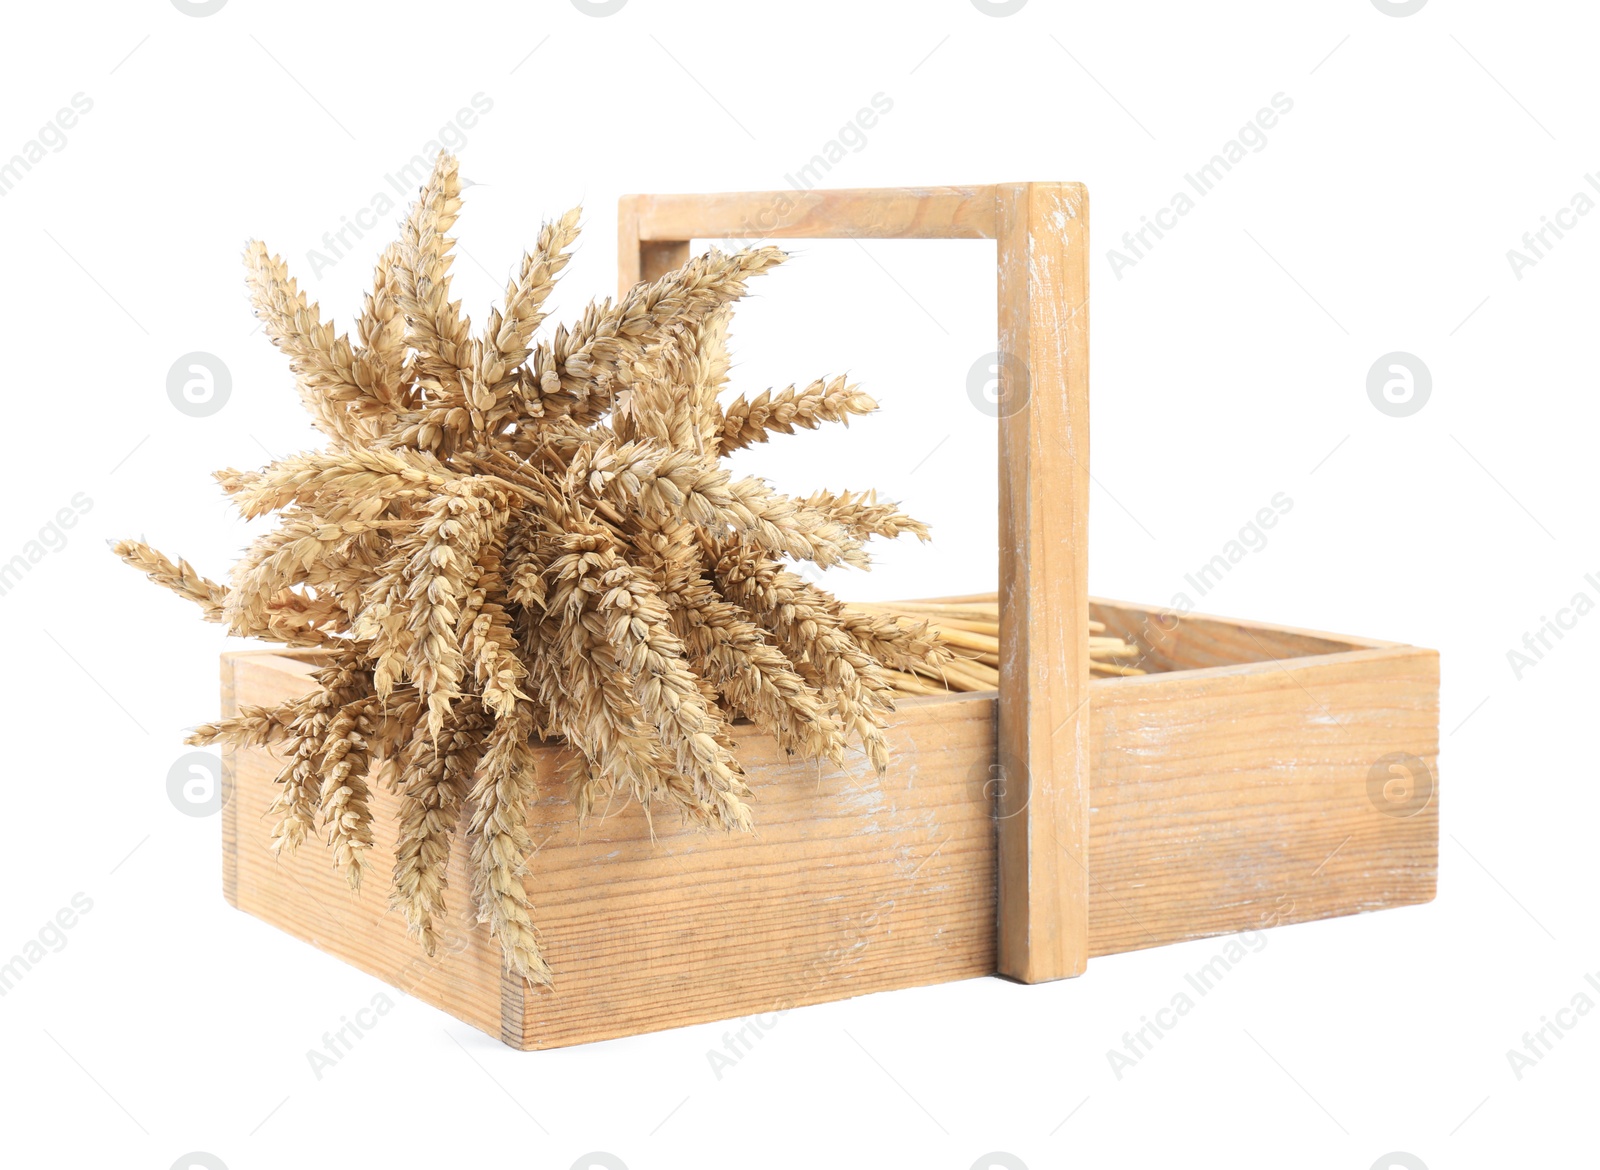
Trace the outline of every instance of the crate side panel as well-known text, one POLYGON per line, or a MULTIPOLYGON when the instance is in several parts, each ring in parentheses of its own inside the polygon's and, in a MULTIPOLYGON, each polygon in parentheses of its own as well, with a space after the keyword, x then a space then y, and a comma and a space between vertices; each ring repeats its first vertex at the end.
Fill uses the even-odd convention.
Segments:
POLYGON ((555 790, 535 807, 531 828, 539 848, 528 883, 550 962, 557 973, 555 989, 529 989, 524 1017, 526 1047, 547 1047, 754 1014, 873 992, 991 974, 995 961, 994 709, 992 699, 909 701, 889 724, 893 759, 887 774, 879 778, 858 755, 847 769, 787 761, 771 739, 747 727, 735 728, 739 755, 748 772, 757 827, 754 836, 710 835, 658 820, 654 843, 641 812, 633 806, 577 831, 566 796, 555 790))
POLYGON ((1095 686, 1091 839, 1091 949, 1100 955, 1268 925, 1304 921, 1430 901, 1435 893, 1438 835, 1438 658, 1432 650, 1394 648, 1262 664, 1250 669, 1113 680, 1095 686), (1369 777, 1380 758, 1399 751, 1422 759, 1434 784, 1432 799, 1411 817, 1389 816, 1369 794, 1369 777))
MULTIPOLYGON (((554 748, 538 753, 544 793, 529 815, 536 852, 526 881, 556 981, 554 990, 505 985, 497 946, 466 911, 465 845, 458 835, 451 855, 448 947, 436 961, 423 957, 385 901, 395 845, 395 797, 374 792, 375 838, 368 879, 358 896, 333 872, 321 842, 308 840, 294 856, 275 859, 270 851, 272 782, 280 764, 268 751, 233 752, 238 907, 517 1047, 566 1045, 993 972, 995 939, 994 702, 988 699, 908 700, 889 726, 895 762, 878 778, 858 755, 845 770, 789 761, 770 739, 743 725, 733 729, 752 787, 757 829, 754 835, 709 835, 658 816, 653 841, 642 813, 630 806, 577 830, 554 748)), ((238 703, 274 704, 310 688, 301 664, 241 654, 233 665, 238 703)))
POLYGON ((1134 663, 1150 671, 1175 672, 1369 649, 1374 643, 1353 641, 1329 634, 1246 621, 1189 614, 1183 615, 1129 604, 1091 599, 1091 616, 1105 623, 1108 633, 1133 643, 1142 651, 1134 663))
MULTIPOLYGON (((373 792, 374 843, 363 888, 356 894, 332 868, 329 852, 319 839, 307 839, 294 854, 275 858, 270 846, 274 818, 268 811, 275 795, 274 779, 282 765, 270 752, 260 749, 232 752, 235 906, 418 998, 498 1037, 501 1030, 500 950, 467 910, 468 880, 464 840, 454 840, 448 871, 450 917, 440 928, 441 944, 434 959, 426 956, 407 934, 403 916, 388 909, 388 891, 396 852, 398 797, 380 787, 373 792)), ((234 693, 238 704, 274 704, 310 690, 312 683, 303 664, 273 656, 239 655, 234 659, 234 693)))

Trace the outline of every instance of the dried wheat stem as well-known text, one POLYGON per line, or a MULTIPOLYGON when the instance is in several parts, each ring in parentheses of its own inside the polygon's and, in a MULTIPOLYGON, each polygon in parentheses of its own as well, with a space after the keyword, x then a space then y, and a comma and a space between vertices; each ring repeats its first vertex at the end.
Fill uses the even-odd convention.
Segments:
POLYGON ((125 539, 110 543, 112 551, 126 563, 144 573, 151 581, 198 604, 206 621, 221 622, 227 592, 226 588, 200 575, 188 562, 181 559, 175 563, 157 550, 142 542, 125 539))
POLYGON ((262 243, 251 241, 246 250, 247 281, 255 308, 269 338, 289 357, 301 397, 317 426, 333 440, 352 441, 356 438, 347 406, 366 397, 354 372, 354 355, 347 337, 336 334, 331 325, 322 322, 317 305, 308 301, 288 273, 282 258, 269 254, 262 243))
POLYGON ((321 748, 319 810, 336 869, 344 873, 351 888, 359 890, 366 854, 373 846, 370 792, 367 781, 371 760, 368 737, 372 732, 377 700, 373 695, 365 695, 342 705, 331 719, 321 748))
POLYGON ((405 915, 409 929, 430 956, 436 953, 437 934, 433 920, 446 914, 445 891, 452 836, 459 824, 462 805, 470 789, 476 764, 484 749, 482 734, 487 722, 480 708, 465 702, 454 709, 441 735, 436 738, 420 727, 415 728, 401 759, 398 784, 401 806, 391 904, 405 915))
POLYGON ((799 391, 792 385, 776 395, 767 390, 748 403, 742 395, 724 409, 720 438, 722 451, 727 452, 768 441, 777 433, 792 434, 796 428, 814 429, 826 422, 848 423, 849 417, 865 415, 877 409, 877 402, 841 377, 828 380, 818 379, 799 391))
POLYGON ((537 722, 530 703, 521 700, 513 717, 496 719, 486 738, 476 781, 469 796, 473 809, 469 827, 470 855, 474 878, 474 897, 481 921, 488 922, 492 936, 499 937, 508 969, 533 983, 550 984, 553 975, 542 956, 532 918, 532 904, 522 877, 533 847, 526 828, 528 808, 537 793, 537 774, 530 743, 537 722))

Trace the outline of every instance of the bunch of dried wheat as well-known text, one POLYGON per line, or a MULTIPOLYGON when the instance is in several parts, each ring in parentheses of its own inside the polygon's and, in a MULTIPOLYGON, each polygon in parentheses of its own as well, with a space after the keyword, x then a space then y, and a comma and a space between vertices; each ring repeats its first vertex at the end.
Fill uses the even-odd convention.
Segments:
POLYGON ((881 771, 888 761, 883 729, 896 692, 890 673, 940 665, 951 655, 923 626, 853 611, 783 567, 788 559, 864 566, 870 536, 927 535, 923 525, 866 494, 786 498, 755 478, 732 479, 719 458, 728 451, 875 409, 872 400, 840 378, 721 406, 727 324, 748 280, 784 259, 775 248, 707 254, 536 342, 546 300, 578 234, 576 210, 545 226, 478 335, 450 297, 451 229, 461 204, 456 160, 443 154, 394 244, 382 255, 352 341, 324 321, 275 256, 253 243, 245 255, 253 301, 269 335, 290 360, 302 400, 329 441, 326 449, 279 460, 260 472, 221 471, 217 478, 247 518, 278 512, 282 523, 248 550, 225 587, 137 541, 119 542, 117 554, 239 635, 327 650, 313 693, 197 729, 192 744, 273 745, 282 760, 274 846, 289 850, 320 826, 352 886, 359 884, 372 842, 372 785, 393 784, 403 803, 392 898, 427 951, 434 952, 451 840, 466 810, 477 912, 501 941, 508 966, 529 980, 548 981, 524 884, 526 808, 536 789, 531 747, 543 736, 573 747, 573 795, 580 816, 618 796, 673 808, 705 827, 747 829, 751 819, 728 721, 745 716, 798 756, 841 762, 852 739, 881 771))

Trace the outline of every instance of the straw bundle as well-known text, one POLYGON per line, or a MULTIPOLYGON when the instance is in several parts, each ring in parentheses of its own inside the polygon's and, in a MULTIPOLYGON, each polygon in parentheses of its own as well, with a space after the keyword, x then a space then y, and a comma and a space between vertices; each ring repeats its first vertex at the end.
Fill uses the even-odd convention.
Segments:
MULTIPOLYGON (((848 612, 863 619, 892 619, 907 627, 926 631, 953 651, 949 662, 924 661, 912 663, 905 669, 889 669, 889 677, 898 692, 910 695, 930 695, 998 689, 1000 681, 999 603, 997 593, 954 602, 925 602, 849 603, 848 612)), ((1144 670, 1128 660, 1138 660, 1143 653, 1137 645, 1114 636, 1108 636, 1103 622, 1089 621, 1090 675, 1128 676, 1145 674, 1144 670)))

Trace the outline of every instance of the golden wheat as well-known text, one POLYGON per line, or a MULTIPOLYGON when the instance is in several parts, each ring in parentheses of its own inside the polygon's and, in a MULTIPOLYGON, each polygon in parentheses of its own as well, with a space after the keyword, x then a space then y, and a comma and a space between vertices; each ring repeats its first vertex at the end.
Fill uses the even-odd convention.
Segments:
POLYGON ((280 756, 273 846, 286 851, 320 830, 352 887, 361 881, 373 843, 372 789, 388 782, 401 799, 391 898, 425 951, 435 951, 452 841, 464 828, 475 910, 501 944, 508 971, 548 982, 528 889, 527 807, 539 790, 534 744, 564 740, 578 816, 620 797, 671 810, 706 828, 747 829, 753 820, 729 724, 746 717, 801 757, 842 762, 854 742, 880 771, 888 762, 884 720, 898 693, 949 671, 967 680, 985 664, 958 659, 927 625, 854 612, 785 568, 790 561, 866 566, 866 541, 928 530, 869 492, 825 492, 794 499, 753 478, 733 479, 721 461, 726 452, 872 411, 874 401, 839 377, 723 405, 730 310, 752 279, 785 259, 776 248, 705 254, 536 340, 550 294, 579 232, 577 209, 545 225, 476 335, 451 294, 452 239, 463 188, 455 159, 442 153, 393 244, 382 253, 351 338, 327 323, 278 258, 256 242, 246 248, 247 286, 268 336, 288 359, 301 399, 329 443, 254 471, 222 470, 216 478, 246 518, 279 517, 219 585, 135 540, 115 544, 119 556, 238 635, 325 651, 310 694, 196 729, 191 743, 268 746, 280 756))

